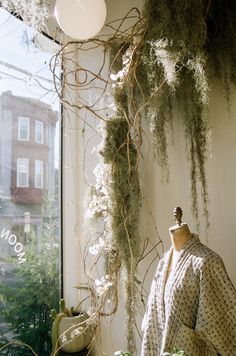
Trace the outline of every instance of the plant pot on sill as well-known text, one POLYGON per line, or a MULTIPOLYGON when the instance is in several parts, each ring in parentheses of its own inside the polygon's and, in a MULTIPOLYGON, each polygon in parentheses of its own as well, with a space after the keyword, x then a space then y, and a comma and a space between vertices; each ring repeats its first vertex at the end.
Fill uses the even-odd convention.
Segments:
POLYGON ((59 342, 58 345, 63 352, 72 353, 80 351, 84 349, 89 345, 92 340, 93 336, 93 330, 91 326, 87 326, 86 321, 89 315, 83 314, 75 316, 63 317, 60 321, 58 327, 58 338, 59 342))
POLYGON ((52 326, 52 344, 53 348, 52 353, 53 356, 57 356, 60 349, 61 351, 68 353, 73 353, 78 352, 85 349, 91 342, 94 336, 94 327, 86 322, 90 317, 85 313, 75 313, 73 308, 69 309, 65 307, 65 303, 64 299, 61 299, 60 304, 60 311, 58 315, 54 308, 51 312, 51 318, 54 320, 52 326))

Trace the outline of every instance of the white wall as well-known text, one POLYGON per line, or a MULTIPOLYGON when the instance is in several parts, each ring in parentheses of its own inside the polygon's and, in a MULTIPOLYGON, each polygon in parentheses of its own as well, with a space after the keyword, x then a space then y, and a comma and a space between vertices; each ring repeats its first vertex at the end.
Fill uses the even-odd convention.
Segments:
MULTIPOLYGON (((208 115, 211 127, 211 134, 210 138, 211 144, 207 165, 207 173, 209 197, 210 227, 207 236, 205 232, 205 222, 204 217, 200 218, 200 238, 203 243, 207 243, 210 247, 220 254, 224 261, 229 274, 234 284, 236 285, 236 271, 235 267, 236 245, 236 241, 235 237, 236 231, 236 159, 236 142, 235 138, 236 130, 236 91, 232 88, 232 96, 231 117, 229 117, 227 106, 220 87, 216 82, 211 82, 211 89, 208 115)), ((191 201, 189 171, 188 163, 186 159, 184 133, 184 129, 181 118, 176 114, 173 134, 174 140, 169 147, 170 165, 171 171, 170 182, 162 184, 160 177, 161 176, 159 167, 153 161, 153 157, 151 151, 147 158, 145 175, 144 176, 144 189, 154 215, 157 219, 160 234, 164 242, 166 249, 170 244, 168 233, 169 226, 173 225, 172 214, 173 209, 177 206, 181 206, 184 212, 183 220, 187 222, 192 232, 196 232, 195 225, 191 212, 191 201)))
MULTIPOLYGON (((229 118, 225 101, 218 85, 213 81, 210 95, 209 116, 212 127, 212 146, 207 165, 207 170, 209 189, 209 196, 210 226, 208 234, 208 245, 221 255, 232 280, 236 286, 236 271, 235 267, 236 245, 236 145, 236 90, 232 96, 231 118, 229 118)), ((96 156, 91 154, 92 147, 98 143, 98 136, 93 133, 98 123, 92 116, 89 120, 92 128, 85 127, 85 134, 83 130, 84 124, 75 119, 67 121, 65 143, 65 165, 64 170, 66 175, 65 190, 65 280, 66 298, 70 305, 76 305, 78 296, 74 286, 84 280, 81 266, 82 262, 82 248, 86 244, 85 223, 83 219, 85 191, 88 183, 94 183, 93 169, 97 162, 96 156)), ((144 138, 143 152, 146 152, 142 168, 142 178, 143 190, 147 204, 142 213, 141 231, 143 238, 148 237, 155 243, 157 240, 153 218, 155 218, 159 233, 164 242, 165 250, 170 244, 168 233, 169 226, 173 225, 172 212, 175 206, 181 206, 184 212, 184 220, 188 223, 191 230, 195 232, 195 225, 191 213, 191 201, 188 162, 186 162, 184 132, 181 117, 176 114, 173 134, 173 138, 169 150, 171 173, 169 184, 161 182, 160 169, 154 161, 149 140, 144 138)), ((102 323, 101 334, 101 343, 94 354, 98 356, 105 355, 111 356, 114 350, 126 349, 125 332, 125 318, 124 307, 122 298, 123 292, 121 288, 120 293, 121 303, 116 317, 112 320, 104 319, 102 323)), ((108 21, 124 16, 132 6, 141 6, 141 1, 122 0, 118 1, 110 0, 106 2, 108 7, 108 21)), ((92 57, 81 54, 78 61, 95 68, 100 55, 97 51, 92 57)), ((204 231, 204 219, 202 219, 200 231, 200 238, 205 244, 207 241, 204 231)), ((149 271, 146 286, 149 287, 155 268, 154 263, 149 271)), ((144 261, 140 270, 144 270, 150 261, 144 261)))

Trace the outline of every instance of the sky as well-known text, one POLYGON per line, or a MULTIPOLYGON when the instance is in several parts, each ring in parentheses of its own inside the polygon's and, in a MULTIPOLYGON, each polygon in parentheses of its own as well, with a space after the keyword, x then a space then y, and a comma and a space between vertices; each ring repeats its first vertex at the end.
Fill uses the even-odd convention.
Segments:
POLYGON ((11 90, 14 95, 29 96, 27 97, 37 98, 51 105, 53 109, 58 111, 59 102, 57 96, 50 91, 54 90, 52 79, 52 74, 49 67, 49 62, 54 53, 48 53, 40 49, 36 48, 32 41, 37 32, 29 27, 6 11, 7 10, 0 9, 0 93, 7 90, 11 90), (10 68, 3 64, 2 61, 17 67, 30 73, 21 73, 19 70, 10 68), (41 84, 44 88, 40 88, 41 84))
MULTIPOLYGON (((50 61, 53 55, 53 51, 49 52, 53 47, 53 42, 44 37, 43 43, 46 41, 47 52, 36 47, 32 41, 35 36, 40 34, 13 16, 5 10, 0 7, 0 95, 5 91, 10 90, 13 95, 23 96, 38 99, 50 105, 54 111, 60 112, 60 102, 55 92, 53 82, 53 77, 49 67, 50 61), (17 67, 12 68, 11 66, 17 67)), ((55 147, 58 147, 59 139, 59 121, 56 128, 55 147)), ((55 165, 58 167, 59 158, 56 154, 55 161, 55 165)), ((58 76, 61 68, 58 68, 58 76)), ((40 35, 41 40, 42 43, 42 35, 40 35)))

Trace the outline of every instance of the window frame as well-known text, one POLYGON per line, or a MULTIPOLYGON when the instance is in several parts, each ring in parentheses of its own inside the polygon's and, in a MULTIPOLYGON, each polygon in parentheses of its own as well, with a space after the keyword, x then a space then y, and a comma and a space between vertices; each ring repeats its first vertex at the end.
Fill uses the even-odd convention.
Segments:
POLYGON ((29 141, 30 137, 30 122, 29 117, 19 116, 18 117, 18 140, 21 141, 29 141), (21 123, 19 123, 23 120, 21 119, 26 119, 27 125, 27 136, 26 138, 22 138, 21 135, 21 123))
POLYGON ((16 184, 17 188, 28 188, 29 186, 29 158, 17 158, 17 175, 16 184), (27 179, 27 184, 25 185, 20 185, 20 173, 22 173, 19 168, 20 166, 20 161, 24 161, 27 162, 26 168, 27 166, 26 172, 22 172, 25 173, 26 173, 27 179))

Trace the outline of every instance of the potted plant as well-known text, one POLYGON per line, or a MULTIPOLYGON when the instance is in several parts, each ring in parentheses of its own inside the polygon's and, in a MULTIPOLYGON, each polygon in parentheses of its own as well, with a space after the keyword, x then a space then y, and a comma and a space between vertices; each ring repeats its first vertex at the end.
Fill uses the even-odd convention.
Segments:
POLYGON ((88 314, 76 310, 72 307, 71 309, 66 308, 64 299, 61 299, 60 304, 60 311, 58 315, 55 309, 51 311, 51 315, 52 319, 54 319, 52 327, 52 344, 53 350, 52 355, 54 356, 58 355, 59 349, 67 353, 72 353, 80 351, 86 348, 91 342, 94 336, 94 327, 88 322, 89 318, 88 314))

